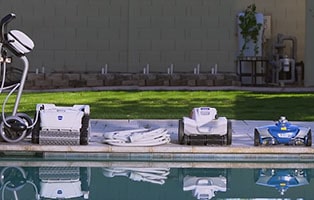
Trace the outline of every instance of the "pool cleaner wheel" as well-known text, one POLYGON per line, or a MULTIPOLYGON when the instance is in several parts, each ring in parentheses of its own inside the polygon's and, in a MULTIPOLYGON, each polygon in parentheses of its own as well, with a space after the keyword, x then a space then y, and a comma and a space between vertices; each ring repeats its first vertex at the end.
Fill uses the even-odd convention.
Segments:
POLYGON ((31 128, 29 128, 32 123, 32 121, 29 116, 23 113, 17 113, 16 116, 10 116, 5 118, 5 121, 2 121, 0 125, 0 134, 2 139, 7 142, 12 143, 16 143, 22 140, 26 137, 31 133, 31 128))
POLYGON ((307 134, 305 145, 306 146, 312 146, 312 134, 310 129, 307 134))

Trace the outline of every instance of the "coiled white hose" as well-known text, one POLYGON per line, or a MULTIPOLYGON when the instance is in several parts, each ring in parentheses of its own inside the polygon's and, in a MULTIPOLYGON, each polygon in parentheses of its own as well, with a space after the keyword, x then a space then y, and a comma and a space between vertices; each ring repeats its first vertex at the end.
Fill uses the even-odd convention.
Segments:
POLYGON ((168 130, 163 128, 152 129, 154 130, 146 129, 137 129, 121 131, 108 132, 104 133, 103 137, 105 138, 103 142, 111 145, 122 146, 152 146, 166 144, 170 142, 170 135, 168 134, 168 130))

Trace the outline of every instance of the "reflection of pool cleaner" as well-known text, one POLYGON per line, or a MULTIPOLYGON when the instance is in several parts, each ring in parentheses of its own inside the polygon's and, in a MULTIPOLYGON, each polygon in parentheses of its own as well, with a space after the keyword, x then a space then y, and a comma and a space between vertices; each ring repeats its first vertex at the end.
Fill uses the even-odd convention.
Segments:
POLYGON ((254 146, 263 145, 288 144, 299 145, 311 146, 312 144, 312 138, 311 129, 309 128, 292 125, 286 118, 282 116, 275 125, 270 125, 258 127, 255 128, 254 133, 254 146))
POLYGON ((1 196, 1 200, 9 199, 13 199, 18 200, 21 195, 22 197, 24 192, 25 194, 25 191, 29 192, 30 187, 26 187, 29 185, 34 189, 35 195, 35 200, 39 200, 40 198, 38 192, 37 187, 33 181, 29 180, 28 174, 27 173, 24 169, 20 167, 16 167, 12 166, 13 167, 6 167, 1 170, 0 175, 0 180, 1 186, 0 184, 1 196), (19 192, 21 194, 19 195, 18 194, 19 192))
POLYGON ((13 199, 18 200, 20 195, 21 196, 27 192, 29 193, 30 188, 29 185, 34 189, 35 195, 34 199, 38 200, 43 199, 71 199, 81 197, 85 199, 89 199, 90 172, 90 168, 80 167, 50 167, 30 168, 26 169, 19 167, 12 166, 1 169, 0 174, 0 180, 1 200, 9 199, 13 199))
POLYGON ((231 122, 225 117, 217 117, 217 111, 215 108, 207 107, 200 107, 192 109, 191 117, 185 117, 179 120, 178 141, 181 144, 191 144, 192 141, 202 141, 205 145, 211 143, 215 142, 219 142, 226 145, 230 145, 232 141, 232 137, 231 122))
POLYGON ((15 14, 12 13, 7 15, 1 20, 0 25, 1 30, 0 35, 0 60, 2 75, 2 80, 0 88, 0 94, 2 90, 11 89, 3 103, 2 108, 2 112, 0 129, 1 133, 1 138, 7 142, 18 142, 24 139, 28 135, 29 135, 33 126, 31 118, 26 114, 22 113, 18 113, 18 108, 27 76, 29 65, 28 58, 24 55, 31 51, 34 47, 33 41, 26 35, 22 32, 17 30, 13 30, 7 31, 7 25, 15 18, 15 14), (6 64, 11 62, 13 58, 8 55, 9 52, 13 54, 22 61, 24 68, 20 82, 9 86, 5 86, 6 76, 6 64), (13 93, 13 92, 18 89, 14 106, 11 116, 6 116, 4 112, 6 104, 9 98, 13 93))
POLYGON ((308 177, 306 170, 300 169, 263 169, 259 170, 259 177, 257 177, 256 184, 269 187, 273 187, 277 189, 280 193, 282 196, 289 188, 294 187, 301 186, 309 184, 310 177, 308 177))
POLYGON ((124 176, 129 178, 134 181, 139 181, 148 182, 161 185, 164 184, 167 177, 170 172, 170 168, 122 168, 118 167, 116 168, 103 168, 103 175, 106 177, 124 176))
POLYGON ((75 105, 72 107, 59 107, 52 104, 37 104, 36 109, 37 114, 38 112, 38 119, 36 124, 33 129, 32 136, 32 143, 46 144, 67 145, 87 145, 89 140, 89 134, 90 130, 89 125, 89 119, 90 109, 88 105, 75 105))
POLYGON ((185 176, 183 182, 183 190, 186 191, 193 191, 193 196, 197 198, 198 199, 206 199, 210 200, 211 199, 215 196, 215 192, 219 191, 224 192, 228 191, 227 190, 227 180, 226 178, 222 176, 218 177, 205 177, 185 176))
POLYGON ((81 197, 85 199, 89 199, 89 192, 90 176, 91 176, 89 168, 71 167, 39 167, 39 185, 40 197, 50 199, 69 199, 81 197))
POLYGON ((144 129, 137 129, 120 131, 108 132, 104 133, 103 137, 106 138, 102 141, 105 143, 118 146, 152 146, 166 144, 170 142, 170 136, 168 133, 167 129, 162 128, 152 129, 153 130, 149 129, 142 128, 144 129))

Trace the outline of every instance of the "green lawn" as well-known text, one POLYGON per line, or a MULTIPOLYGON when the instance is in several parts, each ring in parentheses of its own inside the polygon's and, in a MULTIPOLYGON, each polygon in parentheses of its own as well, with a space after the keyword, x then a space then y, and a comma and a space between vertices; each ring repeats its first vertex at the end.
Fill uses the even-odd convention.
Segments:
MULTIPOLYGON (((178 119, 184 116, 188 116, 193 107, 208 106, 217 108, 219 116, 225 116, 230 119, 271 120, 277 120, 280 115, 286 116, 289 120, 304 121, 314 121, 314 93, 259 93, 244 91, 86 91, 82 92, 66 92, 24 93, 20 102, 19 112, 24 112, 32 116, 34 115, 36 103, 52 103, 61 106, 71 106, 74 104, 88 104, 91 108, 91 118, 96 119, 178 119)), ((13 95, 5 109, 8 113, 11 111, 15 100, 13 95)), ((0 103, 5 98, 6 94, 1 94, 0 99, 0 103)))

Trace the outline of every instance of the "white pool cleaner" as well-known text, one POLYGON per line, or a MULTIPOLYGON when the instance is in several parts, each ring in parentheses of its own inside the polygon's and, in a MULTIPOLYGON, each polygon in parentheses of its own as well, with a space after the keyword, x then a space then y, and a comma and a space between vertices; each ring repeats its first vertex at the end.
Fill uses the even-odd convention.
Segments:
POLYGON ((103 142, 111 145, 120 146, 152 146, 166 144, 170 142, 170 135, 168 134, 168 130, 163 128, 151 129, 153 130, 149 129, 141 128, 143 129, 137 129, 118 131, 111 132, 107 132, 103 134, 104 139, 103 142))
POLYGON ((190 144, 194 141, 197 142, 201 142, 206 145, 211 143, 218 142, 222 144, 230 145, 232 138, 231 122, 225 117, 218 117, 216 108, 206 107, 199 107, 193 109, 191 113, 191 117, 185 117, 179 120, 178 136, 178 140, 179 144, 190 144))
POLYGON ((37 117, 37 121, 32 131, 32 142, 36 144, 61 145, 87 145, 89 141, 90 129, 89 121, 90 109, 89 105, 74 105, 70 107, 55 106, 54 104, 37 104, 36 109, 37 117))

